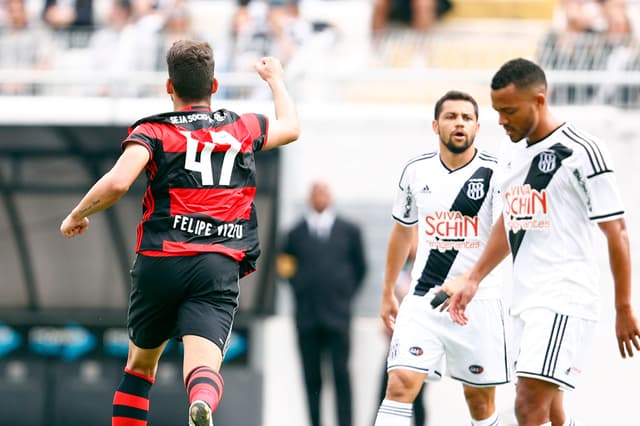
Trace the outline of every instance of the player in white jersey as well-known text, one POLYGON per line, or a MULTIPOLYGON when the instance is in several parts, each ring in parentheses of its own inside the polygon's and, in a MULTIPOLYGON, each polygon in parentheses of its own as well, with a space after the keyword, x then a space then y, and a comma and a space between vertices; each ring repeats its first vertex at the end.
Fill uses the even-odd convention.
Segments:
POLYGON ((430 303, 444 282, 469 270, 481 253, 500 208, 496 204, 494 173, 497 161, 493 156, 472 146, 479 126, 477 103, 469 94, 450 90, 436 103, 433 124, 434 131, 439 137, 440 152, 429 153, 409 161, 402 172, 393 212, 394 222, 388 246, 381 315, 386 327, 393 332, 387 363, 388 383, 385 397, 378 410, 375 426, 410 426, 411 406, 425 380, 437 380, 442 376, 441 362, 446 358, 446 374, 462 383, 473 425, 492 426, 501 424, 495 409, 495 386, 509 381, 510 373, 500 291, 501 274, 493 274, 482 281, 478 299, 469 306, 482 321, 471 327, 462 327, 452 322, 447 312, 431 308, 430 303), (411 288, 399 307, 394 291, 395 283, 409 252, 416 225, 418 229, 418 246, 412 273, 411 288))
POLYGON ((519 426, 572 425, 574 421, 564 413, 561 389, 573 389, 598 318, 599 297, 594 242, 596 229, 600 228, 607 240, 609 257, 615 288, 616 332, 621 357, 633 356, 633 348, 640 350, 640 326, 631 306, 630 250, 622 206, 610 155, 602 142, 569 124, 561 122, 552 115, 546 102, 547 83, 544 71, 532 61, 516 58, 504 64, 494 76, 491 85, 492 105, 512 142, 525 141, 513 146, 513 152, 504 160, 503 213, 494 227, 484 252, 467 277, 453 282, 449 309, 452 319, 462 325, 476 320, 465 313, 481 279, 511 251, 513 259, 513 277, 512 308, 517 378, 515 410, 519 426))

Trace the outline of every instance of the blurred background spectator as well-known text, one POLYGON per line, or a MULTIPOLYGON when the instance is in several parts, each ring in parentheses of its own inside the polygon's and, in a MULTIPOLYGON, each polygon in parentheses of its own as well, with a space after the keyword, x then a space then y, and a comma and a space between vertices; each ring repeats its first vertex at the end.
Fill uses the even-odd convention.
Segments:
MULTIPOLYGON (((26 71, 49 68, 51 64, 51 55, 54 50, 50 38, 42 27, 36 23, 35 25, 31 24, 26 8, 25 0, 5 0, 1 4, 5 23, 0 28, 0 69, 7 70, 13 70, 17 75, 26 71)), ((37 86, 27 82, 17 81, 0 81, 0 93, 7 95, 30 94, 37 94, 37 86)))
POLYGON ((48 27, 61 33, 68 48, 84 47, 88 44, 89 34, 94 30, 94 0, 45 0, 42 15, 44 21, 48 27))
POLYGON ((448 0, 374 0, 371 25, 374 36, 390 27, 407 26, 416 31, 423 32, 431 30, 437 20, 450 10, 453 4, 448 0))

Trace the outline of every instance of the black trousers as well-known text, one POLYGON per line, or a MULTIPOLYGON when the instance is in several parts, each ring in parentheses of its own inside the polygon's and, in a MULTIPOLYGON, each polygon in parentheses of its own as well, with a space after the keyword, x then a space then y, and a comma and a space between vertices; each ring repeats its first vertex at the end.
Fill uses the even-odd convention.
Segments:
POLYGON ((298 343, 303 367, 303 371, 309 414, 312 426, 321 426, 320 406, 322 385, 322 370, 323 360, 327 355, 331 363, 335 389, 338 426, 352 426, 352 396, 350 375, 348 365, 350 353, 350 332, 333 330, 321 327, 304 330, 298 329, 298 343))

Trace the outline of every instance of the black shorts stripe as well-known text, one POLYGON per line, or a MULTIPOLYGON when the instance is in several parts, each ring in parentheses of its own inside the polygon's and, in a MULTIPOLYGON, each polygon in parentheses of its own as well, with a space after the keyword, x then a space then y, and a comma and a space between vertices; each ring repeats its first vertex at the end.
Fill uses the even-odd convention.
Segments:
POLYGON ((564 381, 558 379, 552 376, 536 373, 518 370, 516 372, 516 376, 523 377, 538 378, 541 380, 549 382, 554 383, 560 386, 563 386, 569 389, 574 389, 574 386, 564 381))
POLYGON ((553 323, 542 368, 540 374, 552 377, 555 372, 558 358, 567 324, 568 318, 566 315, 555 314, 553 323))
POLYGON ((495 386, 504 384, 509 383, 509 380, 495 382, 483 383, 478 383, 474 382, 454 376, 451 376, 451 378, 467 385, 474 387, 493 387, 495 386))

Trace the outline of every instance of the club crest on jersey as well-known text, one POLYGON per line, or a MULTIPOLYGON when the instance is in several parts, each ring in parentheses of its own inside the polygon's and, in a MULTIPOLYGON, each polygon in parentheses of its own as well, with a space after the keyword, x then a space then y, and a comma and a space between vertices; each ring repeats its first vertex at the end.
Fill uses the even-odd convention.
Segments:
POLYGON ((476 200, 483 198, 485 194, 484 189, 484 178, 476 178, 470 179, 467 183, 467 187, 466 194, 469 199, 476 200))
POLYGON ((544 151, 540 153, 538 164, 538 169, 543 173, 549 173, 556 169, 556 154, 552 151, 544 151))

